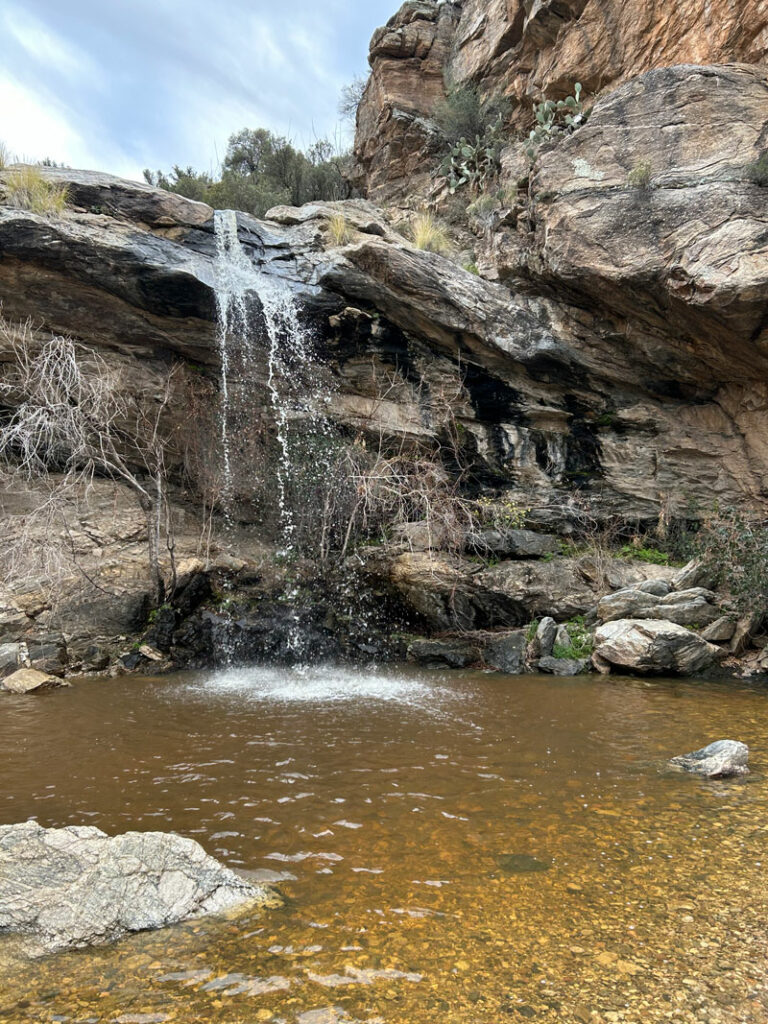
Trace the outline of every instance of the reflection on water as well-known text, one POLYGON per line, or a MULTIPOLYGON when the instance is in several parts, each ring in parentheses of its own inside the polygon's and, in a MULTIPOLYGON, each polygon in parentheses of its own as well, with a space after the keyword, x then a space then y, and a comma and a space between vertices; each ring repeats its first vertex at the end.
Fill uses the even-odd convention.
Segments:
POLYGON ((111 948, 65 955, 28 965, 0 966, 0 1020, 148 1023, 168 1021, 431 1024, 496 1024, 508 1020, 714 1024, 768 1021, 765 954, 768 901, 764 871, 768 705, 761 691, 696 684, 593 679, 510 678, 476 675, 326 670, 232 670, 213 676, 78 682, 70 691, 0 700, 0 823, 36 816, 44 825, 93 824, 107 831, 171 829, 194 837, 228 865, 276 883, 288 900, 282 910, 224 921, 198 920, 161 933, 134 936, 111 948), (707 783, 664 770, 665 758, 728 734, 751 744, 755 771, 743 781, 707 783))

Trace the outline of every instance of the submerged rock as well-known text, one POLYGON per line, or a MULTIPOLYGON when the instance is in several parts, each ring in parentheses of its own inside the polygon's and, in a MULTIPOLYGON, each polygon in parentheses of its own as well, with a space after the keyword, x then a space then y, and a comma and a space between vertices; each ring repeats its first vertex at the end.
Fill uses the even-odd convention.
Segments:
POLYGON ((538 667, 541 672, 563 677, 580 675, 588 670, 590 662, 588 658, 579 659, 575 658, 559 658, 549 656, 541 658, 538 662, 538 667))
POLYGON ((23 694, 58 687, 70 685, 58 677, 30 668, 22 668, 6 677, 2 683, 2 688, 12 693, 23 694))
POLYGON ((719 740, 691 753, 672 758, 669 763, 686 771, 710 778, 723 778, 747 774, 749 773, 748 763, 749 749, 747 745, 739 741, 727 740, 719 740))
POLYGON ((46 829, 33 821, 0 827, 0 934, 13 933, 24 937, 24 952, 32 958, 63 950, 110 943, 130 932, 158 929, 190 918, 219 913, 249 902, 274 905, 276 896, 265 887, 252 885, 205 853, 201 845, 190 839, 160 832, 130 833, 112 837, 93 827, 72 826, 60 829, 46 829))
POLYGON ((498 865, 505 872, 514 874, 519 873, 541 872, 550 870, 551 866, 550 862, 540 860, 528 854, 508 854, 503 854, 498 857, 498 865))

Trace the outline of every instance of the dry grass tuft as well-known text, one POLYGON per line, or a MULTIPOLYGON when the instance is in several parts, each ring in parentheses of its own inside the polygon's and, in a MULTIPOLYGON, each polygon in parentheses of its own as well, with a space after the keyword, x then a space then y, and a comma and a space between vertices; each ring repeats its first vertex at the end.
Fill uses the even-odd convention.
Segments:
POLYGON ((0 140, 0 171, 5 169, 11 161, 10 151, 6 143, 0 140))
POLYGON ((12 206, 45 216, 52 215, 60 215, 66 210, 68 201, 67 188, 46 179, 37 165, 25 165, 11 171, 5 183, 7 203, 12 206))
POLYGON ((411 223, 411 234, 413 243, 417 248, 434 253, 446 253, 450 248, 450 240, 446 230, 435 218, 431 213, 425 212, 416 216, 411 223))
POLYGON ((329 218, 328 225, 329 236, 336 247, 345 245, 350 241, 351 237, 350 227, 344 215, 340 213, 336 213, 329 218))

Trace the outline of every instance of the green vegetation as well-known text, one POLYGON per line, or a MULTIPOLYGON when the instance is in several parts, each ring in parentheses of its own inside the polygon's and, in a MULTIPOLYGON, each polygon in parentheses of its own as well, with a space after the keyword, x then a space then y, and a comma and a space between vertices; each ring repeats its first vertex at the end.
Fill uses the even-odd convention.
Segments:
POLYGON ((24 165, 12 170, 6 179, 5 186, 9 205, 45 216, 62 214, 67 209, 67 188, 46 179, 38 165, 24 165))
POLYGON ((627 179, 627 184, 632 187, 638 189, 647 189, 650 184, 652 176, 652 164, 648 161, 639 161, 629 173, 627 179))
POLYGON ((413 243, 417 248, 434 253, 445 253, 450 247, 450 240, 445 228, 435 219, 434 215, 428 212, 423 212, 415 216, 410 225, 411 236, 413 243))
POLYGON ((747 165, 745 170, 748 179, 754 183, 762 187, 768 187, 768 151, 766 151, 755 161, 747 165))
POLYGON ((632 544, 627 544, 622 546, 619 552, 619 557, 632 559, 642 561, 647 563, 666 566, 670 564, 670 555, 658 548, 632 544))
POLYGON ((519 529, 523 527, 529 510, 509 499, 492 499, 488 497, 482 497, 477 500, 477 517, 481 525, 499 530, 510 529, 519 529))
POLYGON ((272 207, 281 204, 300 205, 307 202, 351 198, 352 191, 346 177, 348 156, 335 150, 331 143, 322 139, 305 151, 295 148, 289 140, 264 129, 244 129, 231 136, 219 175, 214 175, 176 166, 169 172, 144 170, 144 177, 148 183, 194 200, 205 202, 217 209, 236 209, 261 217, 272 207))
POLYGON ((711 571, 717 584, 728 588, 738 614, 768 614, 768 524, 764 521, 751 519, 736 509, 731 508, 722 510, 717 509, 705 520, 696 538, 697 555, 711 571))
POLYGON ((469 273, 473 274, 475 276, 479 276, 479 269, 476 263, 472 262, 463 264, 463 269, 469 273))
POLYGON ((533 620, 528 626, 526 630, 526 640, 529 644, 535 639, 536 633, 538 629, 539 624, 539 620, 533 620))
POLYGON ((560 659, 573 659, 578 660, 587 658, 592 654, 594 639, 592 634, 585 625, 583 616, 577 616, 565 624, 570 640, 569 644, 555 644, 553 650, 553 657, 560 659))
POLYGON ((574 94, 558 101, 546 100, 533 106, 536 122, 535 127, 531 130, 526 151, 531 160, 535 159, 540 146, 544 143, 574 132, 586 122, 588 115, 581 101, 582 85, 577 82, 574 87, 574 94))
POLYGON ((483 98, 474 85, 448 87, 445 100, 437 107, 434 118, 447 150, 439 169, 440 173, 447 178, 451 194, 464 187, 479 191, 487 187, 499 172, 501 151, 506 140, 505 123, 511 105, 506 98, 490 97, 483 98))

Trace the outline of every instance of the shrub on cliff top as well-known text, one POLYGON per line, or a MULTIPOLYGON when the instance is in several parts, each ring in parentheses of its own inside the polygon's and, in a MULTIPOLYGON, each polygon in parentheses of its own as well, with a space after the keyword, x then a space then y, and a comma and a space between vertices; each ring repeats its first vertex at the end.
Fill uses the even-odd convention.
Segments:
POLYGON ((7 202, 12 206, 45 216, 62 214, 67 206, 67 188, 45 178, 38 166, 29 165, 20 167, 11 171, 5 183, 7 202))

